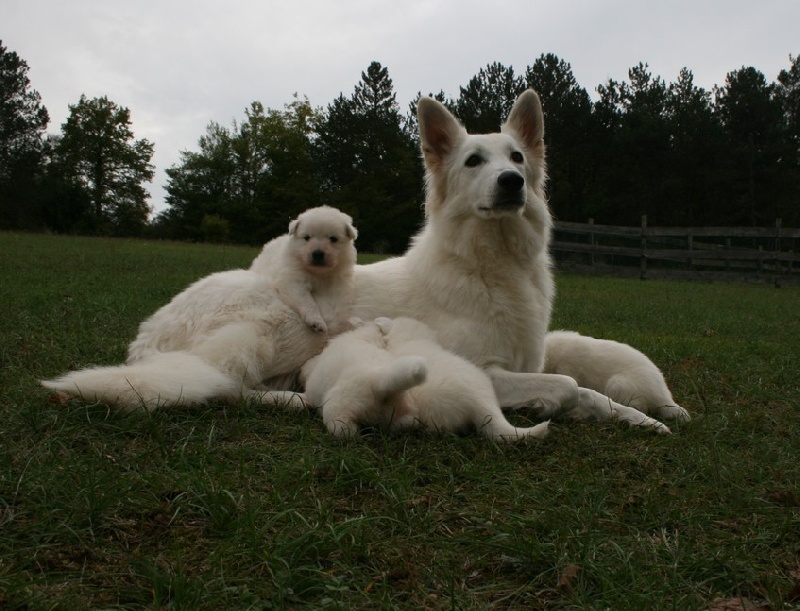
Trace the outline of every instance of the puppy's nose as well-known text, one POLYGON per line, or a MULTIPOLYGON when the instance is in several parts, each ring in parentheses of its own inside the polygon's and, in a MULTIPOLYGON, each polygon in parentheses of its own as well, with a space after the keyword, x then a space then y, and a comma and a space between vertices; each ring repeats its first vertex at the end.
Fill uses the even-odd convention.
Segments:
POLYGON ((524 187, 524 177, 519 172, 512 170, 505 170, 497 177, 497 183, 500 188, 507 192, 511 192, 518 191, 524 187))
POLYGON ((311 257, 312 264, 316 265, 320 265, 324 264, 325 260, 325 254, 323 250, 317 249, 312 252, 311 257))

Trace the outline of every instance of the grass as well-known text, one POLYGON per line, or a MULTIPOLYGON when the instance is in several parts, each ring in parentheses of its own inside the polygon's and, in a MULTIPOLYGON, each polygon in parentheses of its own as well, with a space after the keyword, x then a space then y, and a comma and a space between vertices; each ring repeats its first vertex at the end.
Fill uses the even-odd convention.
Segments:
POLYGON ((0 360, 0 607, 28 609, 63 608, 203 608, 654 609, 795 608, 800 604, 800 387, 800 291, 793 288, 559 276, 554 326, 627 341, 648 353, 664 370, 677 399, 693 413, 693 422, 674 426, 670 437, 610 425, 558 423, 544 442, 502 447, 477 437, 369 434, 355 441, 340 441, 327 434, 316 416, 247 406, 206 405, 144 414, 118 414, 101 405, 53 404, 36 380, 80 366, 120 362, 139 322, 190 282, 212 271, 247 265, 257 251, 249 248, 0 233, 0 360))

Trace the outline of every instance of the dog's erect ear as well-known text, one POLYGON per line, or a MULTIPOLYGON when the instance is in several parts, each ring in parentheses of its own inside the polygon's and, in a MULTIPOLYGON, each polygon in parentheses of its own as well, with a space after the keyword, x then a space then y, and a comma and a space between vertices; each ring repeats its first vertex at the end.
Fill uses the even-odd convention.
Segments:
POLYGON ((532 151, 543 154, 544 150, 543 140, 544 132, 544 121, 541 103, 538 95, 532 89, 528 89, 517 98, 502 129, 503 133, 511 133, 516 136, 525 147, 532 151))
POLYGON ((291 221, 290 222, 288 228, 288 232, 290 236, 296 236, 299 225, 299 219, 295 219, 291 221))
POLYGON ((419 100, 417 113, 419 124, 419 129, 422 151, 426 162, 430 165, 438 165, 455 147, 466 134, 466 131, 452 114, 439 102, 429 97, 423 97, 419 100))

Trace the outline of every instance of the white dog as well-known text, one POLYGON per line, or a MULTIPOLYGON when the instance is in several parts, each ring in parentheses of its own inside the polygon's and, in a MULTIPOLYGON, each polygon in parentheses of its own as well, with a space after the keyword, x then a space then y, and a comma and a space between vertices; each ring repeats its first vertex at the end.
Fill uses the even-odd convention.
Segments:
POLYGON ((284 302, 297 312, 306 323, 316 331, 335 335, 345 330, 353 297, 353 267, 356 262, 356 250, 353 243, 357 236, 351 217, 328 205, 306 210, 290 223, 288 234, 276 238, 266 244, 251 266, 251 270, 272 278, 276 289, 284 302))
MULTIPOLYGON (((281 402, 300 407, 304 405, 302 397, 285 389, 307 359, 320 352, 327 341, 326 335, 313 330, 282 298, 274 286, 271 270, 284 268, 284 264, 296 273, 297 266, 293 247, 275 250, 275 260, 269 263, 264 259, 251 270, 232 270, 212 274, 194 283, 140 325, 138 336, 129 346, 127 364, 119 366, 93 368, 69 373, 60 378, 42 382, 45 387, 66 394, 131 409, 141 406, 150 409, 160 406, 202 402, 213 398, 233 400, 243 397, 266 402, 281 402), (278 390, 264 390, 265 379, 268 387, 278 390)), ((351 294, 355 256, 353 244, 354 230, 347 215, 318 209, 303 216, 318 232, 323 230, 329 245, 325 252, 326 276, 336 282, 313 284, 312 293, 328 329, 343 327, 348 312, 328 299, 321 287, 326 287, 338 296, 351 294), (318 226, 314 220, 318 215, 321 220, 318 226)))
POLYGON ((542 438, 547 434, 548 422, 528 428, 516 428, 507 421, 496 399, 491 382, 486 374, 465 359, 443 349, 436 341, 434 332, 425 324, 409 318, 388 319, 380 318, 333 339, 323 352, 304 366, 303 375, 306 380, 306 398, 313 405, 321 407, 323 420, 327 428, 337 436, 353 436, 361 425, 373 425, 396 429, 418 426, 441 431, 456 432, 472 427, 485 436, 498 441, 512 441, 529 438, 542 438))
POLYGON ((634 407, 647 414, 653 414, 661 418, 671 418, 686 421, 691 420, 688 412, 676 403, 661 372, 649 358, 631 346, 610 340, 592 338, 569 331, 552 331, 546 336, 545 372, 567 375, 575 379, 579 385, 597 389, 616 401, 634 407))
POLYGON ((354 315, 364 319, 409 316, 422 320, 436 331, 439 344, 477 365, 489 375, 502 407, 534 406, 543 417, 566 416, 579 419, 618 420, 668 433, 667 427, 635 409, 615 402, 593 389, 582 388, 569 376, 542 373, 545 360, 545 338, 550 319, 554 288, 548 248, 552 221, 544 196, 545 171, 543 114, 538 96, 530 89, 518 97, 500 134, 470 135, 440 102, 422 97, 418 106, 421 145, 427 172, 426 224, 404 256, 357 267, 354 315))

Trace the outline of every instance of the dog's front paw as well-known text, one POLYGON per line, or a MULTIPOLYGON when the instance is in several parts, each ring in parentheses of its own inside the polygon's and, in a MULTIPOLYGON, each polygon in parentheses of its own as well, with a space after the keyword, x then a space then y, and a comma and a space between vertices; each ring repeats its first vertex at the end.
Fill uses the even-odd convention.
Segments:
POLYGON ((325 322, 320 318, 308 318, 305 322, 311 329, 319 333, 323 334, 327 333, 327 326, 325 322))

